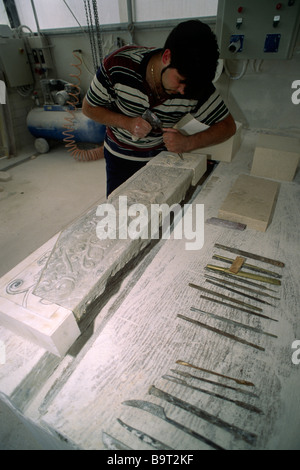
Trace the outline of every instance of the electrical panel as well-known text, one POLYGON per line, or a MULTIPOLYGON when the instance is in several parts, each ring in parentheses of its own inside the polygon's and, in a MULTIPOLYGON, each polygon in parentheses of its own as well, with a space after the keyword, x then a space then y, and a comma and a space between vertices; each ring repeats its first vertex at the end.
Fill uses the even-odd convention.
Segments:
POLYGON ((47 70, 53 68, 53 64, 52 57, 50 52, 50 48, 44 36, 31 36, 26 38, 26 42, 27 40, 28 47, 31 51, 32 55, 32 60, 35 73, 40 74, 47 72, 47 70))
POLYGON ((292 55, 299 27, 300 13, 300 0, 286 0, 279 2, 276 0, 219 0, 218 5, 216 32, 220 50, 220 57, 224 59, 290 59, 292 55))
POLYGON ((3 71, 8 87, 16 87, 29 85, 34 83, 34 81, 31 69, 23 40, 16 38, 0 38, 0 67, 3 71))

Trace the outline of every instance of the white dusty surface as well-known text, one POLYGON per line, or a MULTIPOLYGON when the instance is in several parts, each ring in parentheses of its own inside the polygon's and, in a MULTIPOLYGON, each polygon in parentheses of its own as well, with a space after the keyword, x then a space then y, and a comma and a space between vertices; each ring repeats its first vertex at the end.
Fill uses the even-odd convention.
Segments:
MULTIPOLYGON (((150 252, 146 269, 142 270, 138 266, 120 283, 95 320, 91 332, 61 361, 1 329, 0 336, 7 346, 7 363, 0 368, 0 388, 25 415, 52 428, 70 442, 83 449, 104 449, 101 432, 105 431, 133 449, 153 449, 120 426, 118 418, 154 437, 173 449, 194 450, 208 447, 185 433, 143 411, 123 405, 124 400, 146 400, 163 406, 167 416, 204 435, 226 449, 300 449, 299 433, 300 425, 299 410, 300 366, 292 363, 292 342, 300 338, 299 313, 299 172, 294 183, 282 183, 272 223, 266 232, 262 233, 247 229, 243 232, 205 225, 205 246, 199 251, 185 251, 185 240, 170 240, 155 247, 152 258, 150 252), (215 290, 204 282, 204 268, 217 250, 213 247, 216 242, 284 261, 282 285, 277 291, 281 300, 274 303, 275 307, 263 306, 264 314, 276 319, 277 323, 220 306, 216 308, 199 298, 201 293, 189 287, 190 282, 215 290), (212 390, 232 399, 244 401, 260 408, 264 414, 259 415, 238 407, 234 404, 170 382, 161 377, 172 369, 178 369, 233 386, 233 382, 175 365, 179 359, 234 377, 253 382, 258 398, 252 398, 194 381, 188 381, 195 386, 212 390), (210 423, 147 393, 152 384, 243 430, 257 435, 257 444, 253 446, 210 423), (192 306, 257 327, 276 335, 276 339, 231 326, 190 311, 192 306), (260 351, 246 345, 240 344, 177 318, 178 314, 189 316, 263 347, 266 351, 260 351)), ((250 172, 256 136, 246 132, 241 149, 231 164, 220 164, 193 203, 205 204, 205 219, 216 216, 220 206, 238 174, 250 172)))

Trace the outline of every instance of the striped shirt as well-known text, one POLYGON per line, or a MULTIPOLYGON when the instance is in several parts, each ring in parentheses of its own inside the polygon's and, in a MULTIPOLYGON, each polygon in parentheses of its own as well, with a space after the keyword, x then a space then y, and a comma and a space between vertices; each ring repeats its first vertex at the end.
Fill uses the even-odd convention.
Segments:
MULTIPOLYGON (((97 72, 87 93, 86 98, 89 104, 96 107, 104 107, 112 111, 131 117, 142 116, 145 110, 149 109, 154 112, 166 128, 173 128, 183 117, 189 113, 195 118, 206 125, 210 126, 224 119, 230 113, 213 85, 205 92, 205 96, 200 100, 187 99, 182 95, 175 95, 163 101, 155 102, 151 89, 146 80, 146 69, 151 56, 162 50, 133 46, 125 46, 106 57, 97 72)), ((147 161, 162 151, 166 149, 163 142, 162 133, 152 132, 144 138, 134 141, 130 132, 120 128, 108 127, 104 145, 112 153, 122 158, 139 161, 147 161)))

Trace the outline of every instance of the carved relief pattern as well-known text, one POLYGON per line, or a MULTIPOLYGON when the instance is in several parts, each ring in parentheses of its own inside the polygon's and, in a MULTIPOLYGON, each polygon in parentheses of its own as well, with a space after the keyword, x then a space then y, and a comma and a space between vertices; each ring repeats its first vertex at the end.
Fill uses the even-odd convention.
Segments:
MULTIPOLYGON (((97 238, 96 228, 100 219, 96 214, 97 206, 72 225, 61 234, 55 246, 34 292, 37 295, 64 307, 73 310, 99 281, 101 276, 113 269, 118 263, 123 264, 122 254, 129 249, 132 240, 101 240, 97 238)), ((134 203, 142 203, 148 206, 152 203, 164 203, 166 190, 173 187, 178 177, 178 170, 159 166, 150 168, 146 166, 134 180, 127 186, 125 182, 121 188, 122 192, 118 192, 108 202, 114 205, 118 213, 119 195, 126 195, 128 199, 128 206, 134 203)))
POLYGON ((34 266, 30 271, 29 274, 25 272, 20 274, 20 277, 14 279, 7 284, 5 288, 5 291, 8 296, 13 296, 18 297, 17 303, 25 308, 29 308, 32 302, 37 302, 44 305, 50 305, 49 302, 41 298, 37 299, 37 298, 32 299, 33 292, 41 275, 41 271, 45 266, 47 261, 51 254, 51 250, 42 255, 36 262, 34 266))

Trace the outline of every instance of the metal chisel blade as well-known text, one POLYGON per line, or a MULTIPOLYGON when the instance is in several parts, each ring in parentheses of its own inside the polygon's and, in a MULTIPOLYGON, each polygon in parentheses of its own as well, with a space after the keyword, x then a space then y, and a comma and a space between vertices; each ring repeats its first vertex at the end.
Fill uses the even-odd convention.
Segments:
MULTIPOLYGON (((255 289, 251 288, 241 284, 237 284, 236 282, 232 282, 222 278, 222 277, 217 278, 219 277, 212 276, 205 274, 205 277, 208 279, 219 282, 220 283, 231 286, 235 288, 239 288, 258 295, 280 301, 281 299, 278 297, 273 296, 262 290, 262 291, 255 289)), ((259 285, 255 286, 258 287, 262 287, 259 285)))
POLYGON ((120 441, 116 439, 108 434, 104 432, 103 431, 102 436, 103 443, 107 449, 112 450, 134 450, 124 444, 120 441))
POLYGON ((216 243, 214 246, 217 248, 225 250, 233 253, 260 261, 280 267, 285 267, 285 265, 283 262, 275 260, 261 256, 241 250, 226 246, 216 243))
POLYGON ((225 375, 219 373, 214 371, 210 370, 197 366, 194 365, 182 360, 177 360, 176 363, 177 364, 189 367, 203 372, 217 376, 223 378, 233 381, 238 384, 252 387, 256 386, 251 382, 250 382, 232 377, 225 375))
POLYGON ((140 409, 149 413, 155 416, 176 427, 186 433, 190 435, 200 441, 203 442, 211 447, 216 450, 226 450, 220 446, 204 436, 203 436, 189 428, 188 428, 180 423, 171 419, 166 416, 164 409, 160 406, 153 403, 142 400, 129 400, 122 403, 124 405, 134 407, 140 409))
POLYGON ((270 284, 280 286, 281 284, 281 280, 264 276, 259 275, 242 271, 240 271, 237 273, 232 273, 227 269, 220 266, 213 265, 207 264, 206 269, 212 270, 220 272, 227 274, 230 274, 235 277, 239 278, 243 278, 255 280, 260 282, 264 282, 270 284))
POLYGON ((259 284, 248 279, 241 278, 241 277, 237 279, 235 275, 230 273, 229 271, 227 272, 218 272, 217 270, 210 268, 206 266, 205 270, 221 276, 227 278, 231 279, 231 280, 236 282, 237 281, 247 285, 251 285, 252 286, 263 290, 266 291, 266 290, 270 292, 277 293, 276 289, 272 289, 263 284, 259 284))
POLYGON ((225 322, 234 326, 240 327, 256 333, 262 334, 268 336, 275 338, 279 338, 277 336, 270 333, 264 331, 259 328, 253 327, 250 326, 239 322, 237 322, 228 318, 220 316, 210 312, 203 311, 194 307, 191 307, 191 311, 198 313, 204 314, 221 321, 225 322))
POLYGON ((229 307, 233 309, 237 310, 257 316, 261 318, 267 319, 276 322, 278 322, 278 320, 256 312, 250 310, 235 306, 235 305, 222 301, 218 300, 202 295, 201 294, 200 298, 210 302, 229 307))
POLYGON ((234 303, 250 308, 255 311, 262 312, 263 310, 250 304, 244 302, 228 296, 215 291, 210 290, 205 288, 201 286, 196 285, 192 283, 189 283, 189 286, 211 295, 216 296, 234 303))
POLYGON ((257 438, 255 434, 245 431, 232 424, 230 424, 211 414, 172 395, 159 389, 152 385, 149 390, 149 394, 155 396, 164 400, 184 410, 193 414, 206 421, 231 433, 237 437, 242 439, 249 444, 254 445, 256 444, 257 438))
POLYGON ((225 337, 234 341, 248 346, 261 351, 265 351, 265 349, 260 346, 259 346, 234 335, 228 333, 222 330, 220 330, 209 325, 199 322, 198 321, 182 315, 178 314, 177 317, 201 327, 208 330, 225 337))
POLYGON ((249 294, 247 294, 243 292, 232 288, 233 287, 224 286, 221 284, 211 280, 206 279, 208 280, 205 281, 217 287, 227 290, 231 292, 239 295, 256 301, 257 302, 274 307, 276 307, 275 306, 264 300, 258 298, 249 294))
MULTIPOLYGON (((244 263, 242 267, 243 270, 243 268, 268 275, 272 277, 278 278, 282 278, 282 275, 272 271, 257 266, 251 265, 247 263, 244 263)), ((225 257, 218 255, 213 255, 213 257, 211 258, 227 263, 231 264, 235 261, 233 259, 225 257)))
POLYGON ((160 441, 137 429, 130 426, 121 420, 117 419, 120 425, 135 436, 137 437, 143 442, 151 446, 157 450, 173 450, 173 449, 160 441))
POLYGON ((222 383, 213 381, 196 376, 192 374, 175 369, 171 369, 171 372, 175 373, 182 376, 186 378, 193 379, 212 385, 230 390, 245 395, 255 398, 258 398, 258 395, 254 393, 247 390, 242 390, 242 389, 229 386, 222 383))
POLYGON ((250 404, 245 403, 238 400, 234 400, 227 397, 211 391, 190 385, 185 381, 181 379, 168 375, 164 375, 163 378, 167 380, 171 381, 180 385, 182 385, 192 389, 203 393, 229 402, 234 404, 237 406, 247 410, 250 411, 254 412, 258 414, 264 414, 261 410, 254 406, 250 404))

